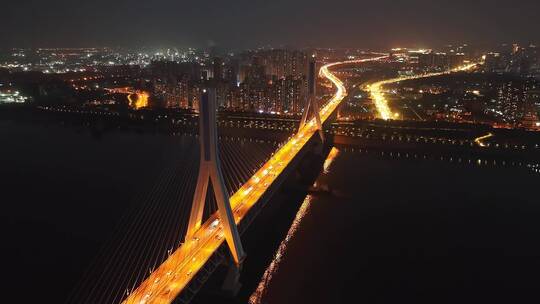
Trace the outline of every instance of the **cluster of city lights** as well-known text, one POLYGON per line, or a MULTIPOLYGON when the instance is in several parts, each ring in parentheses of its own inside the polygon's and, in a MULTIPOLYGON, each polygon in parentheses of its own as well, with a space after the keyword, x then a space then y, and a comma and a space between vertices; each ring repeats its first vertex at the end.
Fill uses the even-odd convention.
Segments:
POLYGON ((18 91, 9 90, 5 90, 7 91, 0 92, 0 104, 7 103, 23 103, 27 101, 28 99, 29 98, 23 95, 18 91))
POLYGON ((148 107, 150 95, 144 91, 136 90, 130 87, 122 87, 118 88, 105 88, 106 91, 112 94, 127 94, 128 103, 130 107, 137 110, 143 108, 148 107))
POLYGON ((129 94, 128 97, 130 107, 134 108, 135 109, 140 109, 148 106, 149 94, 145 92, 137 92, 133 94, 129 94))

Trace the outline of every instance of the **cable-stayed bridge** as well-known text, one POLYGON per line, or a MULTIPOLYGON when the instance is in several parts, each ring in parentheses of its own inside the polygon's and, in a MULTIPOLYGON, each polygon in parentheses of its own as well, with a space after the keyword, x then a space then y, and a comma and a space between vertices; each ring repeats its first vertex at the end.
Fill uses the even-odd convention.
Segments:
POLYGON ((342 81, 333 74, 330 69, 343 64, 359 63, 381 59, 385 56, 372 58, 328 64, 320 68, 319 75, 331 81, 337 90, 334 96, 319 108, 312 82, 305 115, 310 108, 312 117, 304 116, 297 133, 285 142, 257 142, 222 140, 218 143, 216 131, 215 108, 211 89, 203 95, 200 114, 200 148, 197 150, 197 140, 193 139, 193 147, 179 162, 176 167, 172 167, 163 174, 162 179, 148 198, 156 203, 147 204, 139 212, 136 220, 125 224, 125 233, 116 241, 120 244, 109 253, 111 257, 94 267, 100 271, 92 277, 98 277, 97 284, 83 284, 71 298, 79 303, 188 303, 216 268, 230 255, 232 268, 238 269, 245 255, 239 236, 245 231, 294 166, 308 150, 313 149, 324 139, 323 127, 330 119, 347 93, 342 81), (163 205, 158 202, 165 197, 174 198, 172 202, 163 205), (174 231, 166 228, 175 225, 179 228, 174 231), (165 253, 157 248, 169 248, 165 253), (199 153, 200 162, 194 161, 199 153), (123 275, 118 275, 118 269, 122 270, 123 275))

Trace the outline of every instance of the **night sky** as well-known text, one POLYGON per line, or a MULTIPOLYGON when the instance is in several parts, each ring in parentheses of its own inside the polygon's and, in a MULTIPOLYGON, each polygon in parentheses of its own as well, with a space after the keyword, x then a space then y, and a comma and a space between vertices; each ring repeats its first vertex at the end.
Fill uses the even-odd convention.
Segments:
POLYGON ((480 43, 519 42, 527 43, 540 41, 540 0, 493 1, 479 0, 456 1, 416 0, 403 1, 395 0, 362 1, 344 0, 309 1, 305 0, 240 0, 234 1, 218 0, 214 1, 152 0, 89 0, 85 1, 67 0, 9 0, 2 3, 0 23, 0 47, 68 47, 91 46, 205 46, 213 43, 225 48, 241 48, 271 45, 338 47, 363 47, 434 46, 454 42, 480 43))

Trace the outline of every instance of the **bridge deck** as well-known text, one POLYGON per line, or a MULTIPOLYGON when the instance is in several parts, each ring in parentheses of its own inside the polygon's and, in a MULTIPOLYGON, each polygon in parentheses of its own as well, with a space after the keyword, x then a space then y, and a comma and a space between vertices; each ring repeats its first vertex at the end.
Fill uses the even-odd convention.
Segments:
MULTIPOLYGON (((173 302, 194 277, 221 246, 224 241, 223 230, 216 212, 205 222, 191 240, 187 240, 136 289, 122 303, 169 303, 173 302)), ((266 191, 312 137, 317 133, 316 121, 312 120, 278 150, 230 199, 236 223, 240 223, 249 210, 256 204, 266 191)), ((342 82, 328 70, 331 67, 342 64, 358 63, 381 59, 382 57, 373 58, 351 61, 334 63, 323 66, 320 71, 320 75, 330 80, 336 87, 336 92, 332 99, 320 110, 321 121, 324 123, 337 108, 346 95, 346 90, 342 82)))

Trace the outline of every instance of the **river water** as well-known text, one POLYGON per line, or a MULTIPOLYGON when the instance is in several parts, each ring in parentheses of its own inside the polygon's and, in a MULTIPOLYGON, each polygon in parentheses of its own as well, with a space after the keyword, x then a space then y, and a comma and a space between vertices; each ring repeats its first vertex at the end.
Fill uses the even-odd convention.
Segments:
MULTIPOLYGON (((129 284, 123 283, 136 272, 143 279, 148 265, 161 258, 183 237, 195 185, 199 154, 197 138, 188 135, 176 136, 120 131, 112 131, 100 137, 93 136, 87 129, 49 124, 31 124, 0 120, 0 228, 2 239, 0 243, 0 254, 6 279, 2 286, 10 293, 2 295, 1 303, 64 303, 69 296, 71 303, 115 303, 120 301, 109 301, 113 297, 120 298, 129 284), (142 257, 133 266, 125 267, 120 263, 135 255, 142 257), (93 301, 88 290, 95 291, 91 295, 102 299, 93 301), (138 246, 147 248, 149 252, 133 248, 138 246), (150 237, 159 230, 159 237, 150 237), (117 288, 109 288, 113 284, 117 284, 117 288), (144 237, 144 242, 136 241, 144 237), (12 297, 17 300, 8 301, 12 297)), ((228 187, 234 187, 233 181, 241 185, 242 178, 275 150, 274 143, 262 143, 249 140, 222 140, 220 142, 222 160, 228 187), (243 169, 241 176, 231 157, 241 158, 248 152, 251 158, 244 157, 243 169)))
POLYGON ((332 191, 311 195, 308 210, 303 210, 301 222, 296 224, 294 234, 287 239, 286 249, 279 252, 278 266, 274 264, 271 278, 265 277, 265 288, 257 302, 262 303, 492 303, 538 303, 540 280, 540 249, 538 238, 540 231, 540 202, 538 189, 540 175, 525 166, 518 167, 486 165, 484 161, 469 161, 446 158, 400 157, 381 156, 381 152, 354 152, 341 151, 328 171, 320 176, 317 183, 322 189, 327 187, 332 191))

